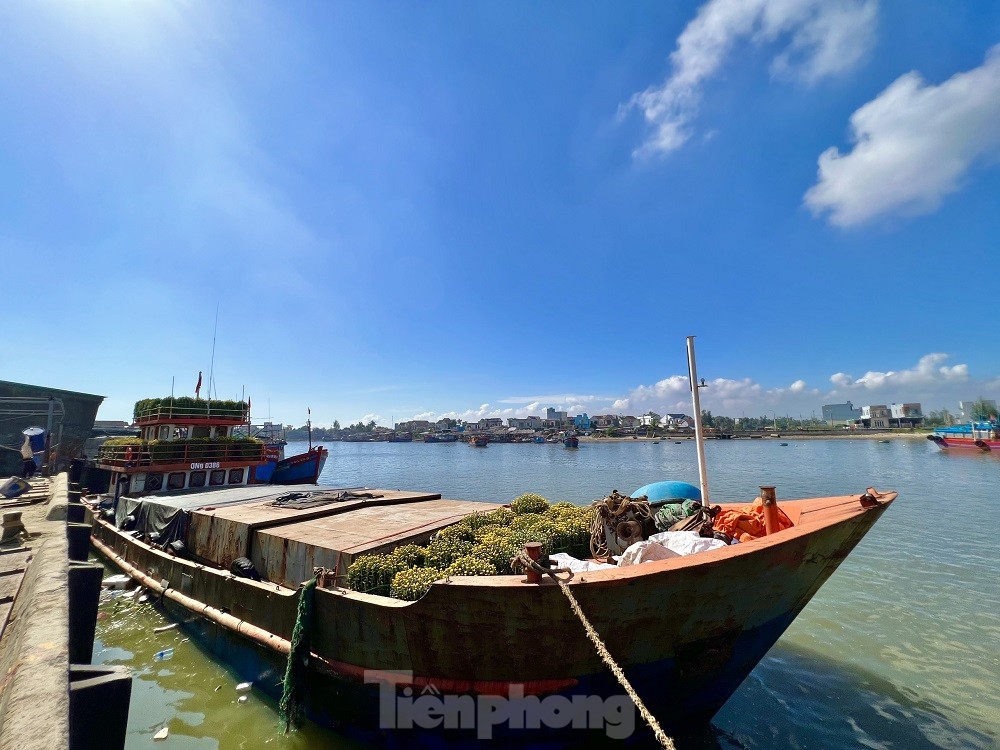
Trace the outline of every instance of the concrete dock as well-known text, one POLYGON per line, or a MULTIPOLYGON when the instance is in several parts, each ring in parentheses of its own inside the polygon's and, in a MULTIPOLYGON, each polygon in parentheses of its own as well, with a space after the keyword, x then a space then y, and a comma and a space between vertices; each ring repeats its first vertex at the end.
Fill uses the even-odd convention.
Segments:
POLYGON ((123 747, 131 689, 131 675, 122 667, 92 667, 91 660, 103 567, 87 562, 90 530, 84 523, 84 508, 79 502, 78 474, 83 464, 78 464, 69 471, 49 479, 32 480, 30 491, 11 500, 0 497, 4 540, 0 544, 0 750, 84 750, 123 747), (70 482, 75 471, 77 482, 70 482))

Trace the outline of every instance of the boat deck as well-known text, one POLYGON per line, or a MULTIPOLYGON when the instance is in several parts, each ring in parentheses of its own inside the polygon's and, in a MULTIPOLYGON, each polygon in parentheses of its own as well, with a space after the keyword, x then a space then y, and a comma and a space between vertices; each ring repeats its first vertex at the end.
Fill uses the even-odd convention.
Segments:
POLYGON ((470 514, 500 507, 496 504, 440 498, 440 494, 366 488, 320 489, 314 486, 288 487, 262 495, 260 491, 230 494, 224 498, 212 492, 213 502, 191 510, 191 521, 187 537, 188 546, 198 558, 228 568, 236 558, 248 557, 265 580, 294 588, 312 576, 314 567, 325 567, 343 573, 357 555, 386 552, 403 544, 425 544, 435 532, 470 514))

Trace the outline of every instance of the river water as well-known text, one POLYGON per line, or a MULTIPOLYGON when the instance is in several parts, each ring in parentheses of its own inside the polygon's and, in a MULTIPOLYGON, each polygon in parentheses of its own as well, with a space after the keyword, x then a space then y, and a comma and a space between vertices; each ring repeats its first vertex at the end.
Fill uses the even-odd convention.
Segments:
MULTIPOLYGON (((860 493, 868 486, 899 491, 901 496, 821 590, 707 728, 679 742, 679 748, 753 748, 994 749, 1000 745, 1000 552, 995 524, 1000 457, 945 453, 926 440, 793 440, 710 441, 706 447, 711 497, 716 501, 751 501, 760 485, 775 484, 779 498, 860 493)), ((494 444, 479 450, 460 444, 333 443, 321 483, 340 487, 361 486, 441 492, 444 497, 507 502, 523 492, 538 492, 553 501, 587 502, 617 489, 627 493, 651 481, 678 479, 698 484, 694 441, 583 443, 577 451, 552 444, 494 444)), ((353 748, 354 743, 313 725, 287 737, 277 733, 277 707, 256 691, 237 693, 238 678, 206 655, 178 629, 154 634, 153 629, 168 622, 150 603, 105 593, 100 607, 94 663, 128 664, 134 675, 127 748, 150 747, 155 733, 166 725, 171 733, 163 748, 353 748)), ((305 445, 289 444, 288 455, 303 451, 305 445)))

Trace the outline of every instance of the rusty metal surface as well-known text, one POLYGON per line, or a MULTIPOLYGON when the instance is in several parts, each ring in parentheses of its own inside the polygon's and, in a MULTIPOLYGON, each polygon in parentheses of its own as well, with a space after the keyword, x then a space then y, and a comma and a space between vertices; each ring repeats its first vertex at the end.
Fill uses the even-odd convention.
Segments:
MULTIPOLYGON (((292 485, 284 487, 267 487, 267 494, 263 496, 260 488, 252 495, 254 499, 209 505, 204 500, 201 508, 192 512, 187 537, 187 543, 192 552, 201 559, 213 562, 227 569, 234 559, 241 557, 253 557, 253 547, 257 544, 255 531, 298 523, 349 512, 370 505, 402 504, 440 498, 439 494, 378 490, 371 493, 381 497, 338 501, 312 508, 300 509, 272 505, 276 498, 293 493, 308 493, 311 499, 327 497, 334 498, 343 492, 339 489, 318 488, 314 485, 292 485)), ((227 498, 221 493, 211 492, 209 498, 223 500, 227 498)), ((238 493, 236 497, 247 497, 249 493, 238 493)))
POLYGON ((491 510, 500 506, 478 502, 441 499, 428 499, 423 501, 389 505, 366 504, 348 512, 266 529, 258 530, 254 536, 250 558, 265 579, 293 587, 312 576, 312 568, 321 566, 344 571, 357 554, 387 551, 401 544, 426 542, 434 532, 472 513, 491 510))

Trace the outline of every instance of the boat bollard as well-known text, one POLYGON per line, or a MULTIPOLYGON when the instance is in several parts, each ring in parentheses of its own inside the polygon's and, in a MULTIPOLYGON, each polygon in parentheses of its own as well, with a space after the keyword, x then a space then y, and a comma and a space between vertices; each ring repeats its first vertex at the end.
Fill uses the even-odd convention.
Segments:
POLYGON ((770 535, 779 531, 780 528, 775 488, 774 486, 760 486, 766 535, 770 535))
MULTIPOLYGON (((537 563, 541 560, 543 543, 535 542, 527 542, 524 547, 524 551, 527 557, 532 561, 537 563)), ((541 583, 542 579, 542 575, 532 567, 526 567, 526 583, 541 583)))

